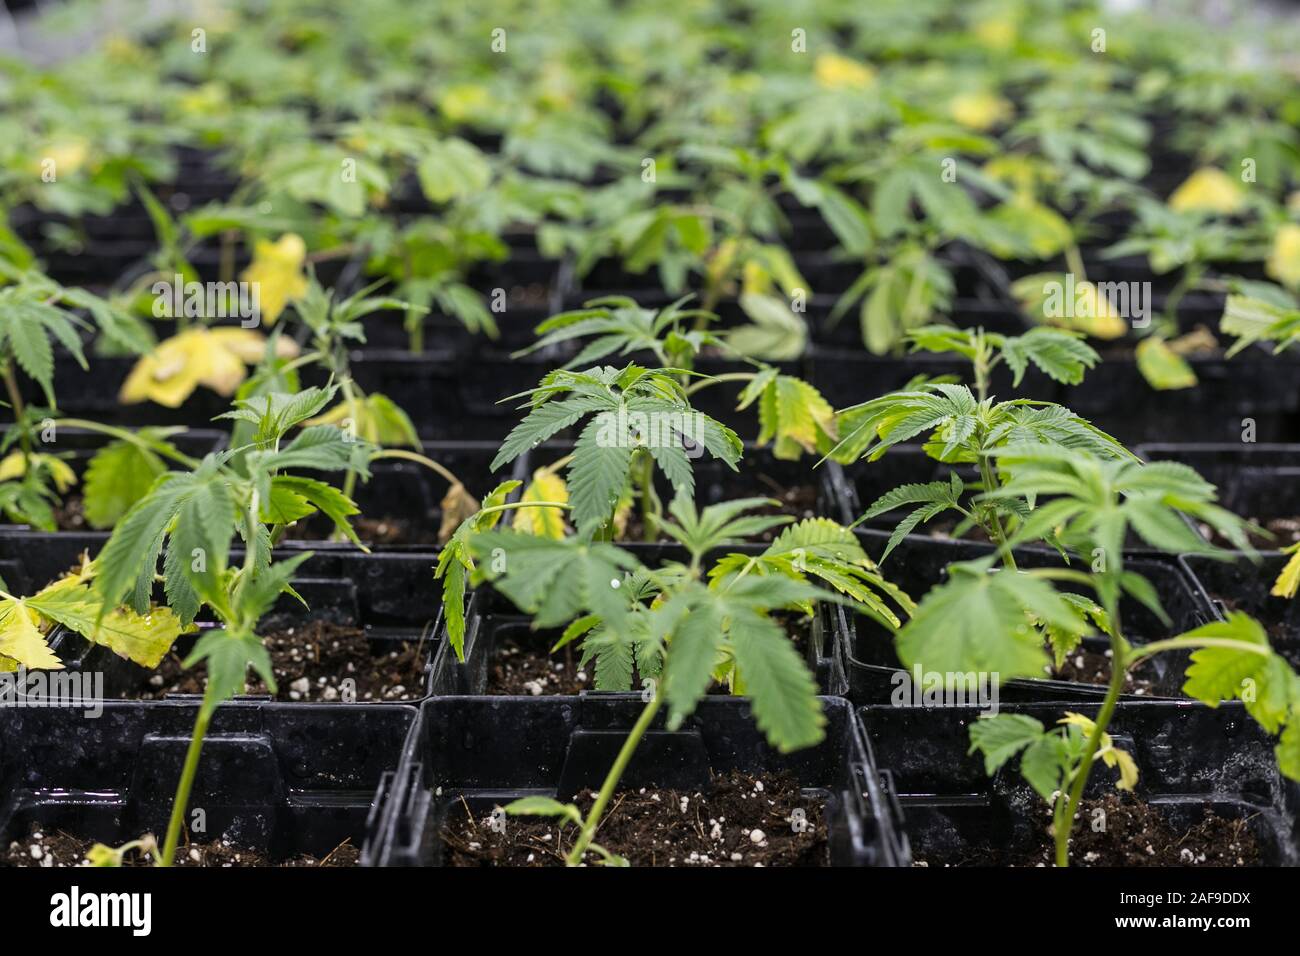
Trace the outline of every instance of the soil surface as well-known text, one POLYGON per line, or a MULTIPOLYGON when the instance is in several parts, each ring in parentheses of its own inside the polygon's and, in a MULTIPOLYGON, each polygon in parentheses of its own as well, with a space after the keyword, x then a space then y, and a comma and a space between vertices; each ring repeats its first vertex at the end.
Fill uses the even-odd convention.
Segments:
POLYGON ((84 503, 81 496, 68 496, 63 502, 52 507, 57 528, 61 531, 83 531, 92 530, 84 513, 84 503))
MULTIPOLYGON (((422 653, 419 645, 405 642, 376 658, 375 647, 359 629, 318 621, 266 635, 263 640, 270 653, 277 684, 275 699, 283 701, 336 701, 341 699, 343 680, 354 680, 356 701, 413 700, 423 695, 422 653)), ((203 694, 207 678, 205 664, 183 670, 180 655, 171 652, 138 695, 139 699, 159 699, 168 694, 203 694)), ((253 695, 269 693, 262 681, 251 674, 246 692, 253 695)))
POLYGON ((517 632, 506 635, 499 639, 490 665, 486 688, 486 694, 535 696, 555 694, 572 695, 591 689, 594 676, 594 669, 580 669, 577 665, 580 655, 572 643, 553 655, 548 653, 550 647, 543 641, 522 642, 515 637, 517 632))
MULTIPOLYGON (((349 842, 345 842, 321 859, 304 853, 281 862, 274 862, 262 853, 231 845, 228 841, 212 841, 205 844, 184 845, 177 848, 175 862, 177 867, 356 867, 359 863, 360 851, 349 842)), ((85 855, 98 841, 82 839, 61 831, 46 832, 34 827, 25 839, 11 842, 0 861, 0 866, 29 867, 75 867, 87 865, 85 855)), ((123 858, 123 866, 133 867, 154 865, 152 853, 131 850, 123 858)))
MULTIPOLYGON (((1082 801, 1071 842, 1071 866, 1104 866, 1191 866, 1245 867, 1262 865, 1262 853, 1246 819, 1226 819, 1206 810, 1203 818, 1190 827, 1171 825, 1158 808, 1129 796, 1112 793, 1100 799, 1082 801), (1090 824, 1094 818, 1105 820, 1105 830, 1094 831, 1090 824), (1105 818, 1096 816, 1100 809, 1105 818)), ((1052 866, 1055 850, 1048 829, 1050 810, 1044 802, 1039 804, 1044 820, 1041 845, 1030 852, 1007 852, 1004 848, 970 847, 955 859, 918 858, 914 866, 1052 866)))
MULTIPOLYGON (((1109 683, 1111 672, 1109 653, 1090 651, 1080 647, 1070 654, 1060 668, 1054 669, 1050 675, 1052 679, 1105 686, 1109 683)), ((1138 695, 1151 694, 1155 692, 1155 681, 1144 675, 1147 669, 1145 664, 1140 664, 1134 671, 1130 671, 1126 679, 1125 693, 1138 695)))
MULTIPOLYGON (((705 866, 710 867, 773 866, 828 866, 827 834, 820 800, 803 796, 796 780, 788 774, 755 777, 735 770, 714 778, 708 794, 646 788, 616 793, 594 838, 604 848, 627 859, 632 866, 705 866)), ((442 831, 447 866, 561 866, 579 830, 574 824, 546 818, 508 817, 504 835, 492 831, 489 815, 476 819, 463 801, 454 806, 442 831)), ((575 801, 585 816, 594 801, 595 792, 587 791, 575 801)), ((588 851, 585 862, 591 866, 600 862, 598 854, 588 851)))

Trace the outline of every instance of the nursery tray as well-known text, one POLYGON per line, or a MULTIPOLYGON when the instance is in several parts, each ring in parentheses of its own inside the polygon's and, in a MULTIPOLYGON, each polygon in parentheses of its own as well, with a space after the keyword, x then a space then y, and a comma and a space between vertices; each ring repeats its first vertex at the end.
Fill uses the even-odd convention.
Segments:
MULTIPOLYGON (((970 753, 969 725, 980 716, 979 708, 903 708, 874 704, 858 710, 866 737, 896 790, 913 859, 939 865, 953 857, 990 866, 992 853, 1030 849, 1050 819, 1048 805, 1021 778, 1014 758, 991 778, 985 774, 982 756, 970 753)), ((1260 843, 1265 865, 1295 866, 1300 860, 1295 823, 1300 807, 1300 789, 1286 783, 1277 769, 1272 742, 1237 702, 1211 709, 1193 701, 1135 701, 1119 703, 1109 730, 1117 745, 1132 754, 1140 770, 1135 795, 1167 811, 1177 823, 1194 823, 1204 807, 1231 818, 1244 818, 1260 843)), ((1095 717, 1100 706, 1094 703, 1009 704, 1000 712, 1028 715, 1051 727, 1067 710, 1095 717)), ((1084 797, 1096 797, 1113 790, 1116 773, 1097 763, 1084 797)), ((1085 816, 1076 825, 1089 826, 1085 816)))
MULTIPOLYGON (((231 702, 217 709, 204 745, 186 820, 192 824, 194 809, 202 810, 206 832, 190 834, 196 843, 222 839, 281 861, 306 853, 320 858, 346 841, 360 847, 383 775, 396 769, 416 708, 354 705, 345 713, 336 708, 282 705, 266 702, 231 702)), ((70 708, 0 708, 0 846, 25 837, 33 826, 119 846, 150 831, 162 839, 197 710, 195 702, 169 701, 149 708, 109 701, 96 719, 70 708)))
POLYGON ((1195 578, 1210 600, 1218 615, 1224 618, 1229 611, 1241 611, 1257 619, 1264 627, 1272 644, 1295 668, 1300 669, 1300 600, 1273 596, 1269 591, 1288 558, 1277 554, 1262 554, 1255 560, 1243 552, 1228 552, 1223 560, 1197 555, 1183 555, 1180 561, 1189 574, 1195 578))
MULTIPOLYGON (((598 787, 644 705, 637 695, 581 695, 575 698, 445 698, 424 703, 385 806, 363 854, 367 863, 381 865, 440 865, 444 860, 439 831, 450 810, 464 798, 477 813, 530 794, 568 799, 585 788, 598 787)), ((706 789, 712 774, 736 769, 755 774, 791 771, 808 796, 824 797, 831 865, 893 866, 898 845, 890 809, 846 702, 837 698, 821 698, 828 722, 822 744, 784 756, 771 749, 755 726, 746 700, 705 699, 679 731, 668 732, 660 715, 628 765, 621 788, 653 787, 706 789)))

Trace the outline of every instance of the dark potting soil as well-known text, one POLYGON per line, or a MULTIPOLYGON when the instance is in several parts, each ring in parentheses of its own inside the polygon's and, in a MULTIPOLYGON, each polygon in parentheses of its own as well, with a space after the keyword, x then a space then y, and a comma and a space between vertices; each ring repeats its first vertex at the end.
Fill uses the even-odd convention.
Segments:
MULTIPOLYGON (((421 650, 417 644, 405 643, 379 657, 361 630, 318 621, 273 633, 262 638, 270 653, 277 684, 277 701, 339 701, 342 682, 348 678, 355 682, 356 701, 412 700, 422 696, 421 650)), ((181 666, 181 657, 173 652, 164 660, 139 697, 143 699, 160 699, 167 694, 203 694, 207 681, 206 668, 203 664, 185 671, 181 666)), ((250 675, 247 693, 254 695, 269 693, 262 681, 250 675)))
MULTIPOLYGON (((1158 807, 1118 793, 1111 793, 1100 799, 1082 801, 1071 840, 1071 866, 1174 866, 1245 867, 1261 865, 1262 851, 1245 818, 1235 819, 1218 816, 1207 809, 1202 819, 1189 828, 1168 823, 1158 807), (1093 830, 1091 820, 1104 819, 1104 829, 1093 830)), ((1053 866, 1055 850, 1048 828, 1050 809, 1045 802, 1036 806, 1043 813, 1042 844, 1031 852, 1009 853, 997 847, 966 848, 961 856, 953 859, 934 858, 918 859, 914 865, 929 866, 1053 866)))
MULTIPOLYGON (((512 634, 507 634, 497 643, 489 670, 485 691, 489 695, 541 696, 546 695, 574 695, 594 688, 594 662, 585 668, 577 666, 582 656, 573 643, 552 654, 544 641, 521 642, 512 634)), ((811 620, 804 615, 778 615, 786 631, 802 654, 810 637, 811 620)), ((709 693, 725 693, 725 688, 715 684, 709 693)), ((634 673, 632 683, 633 688, 641 687, 639 676, 634 673)))
MULTIPOLYGON (((1109 654, 1079 648, 1069 654, 1062 666, 1054 669, 1050 675, 1052 679, 1105 686, 1109 683, 1111 671, 1109 654)), ((1152 693, 1155 686, 1154 682, 1143 675, 1144 665, 1140 665, 1127 675, 1124 693, 1140 695, 1152 693)))
MULTIPOLYGON (((212 841, 205 844, 183 845, 177 848, 174 864, 179 867, 354 867, 359 865, 360 852, 349 842, 345 842, 322 858, 302 854, 278 863, 271 861, 265 854, 233 845, 226 841, 212 841)), ((86 865, 86 854, 98 841, 82 839, 62 831, 46 832, 34 826, 26 838, 11 842, 0 862, 0 866, 25 867, 77 867, 86 865)), ((152 853, 133 850, 123 856, 123 866, 136 867, 155 865, 152 853)))
MULTIPOLYGON (((805 797, 791 774, 754 776, 736 770, 714 777, 707 793, 646 788, 616 793, 600 824, 594 841, 637 866, 706 866, 710 867, 773 866, 825 866, 828 862, 827 836, 820 799, 805 797)), ((504 835, 491 830, 490 818, 476 819, 463 801, 455 805, 442 831, 448 866, 561 866, 579 830, 575 825, 551 819, 508 816, 504 835)), ((587 790, 575 802, 585 817, 597 794, 587 790)), ((588 851, 584 862, 598 864, 599 855, 588 851)))
POLYGON ((53 508, 54 516, 57 529, 61 531, 83 531, 90 530, 84 511, 84 502, 80 496, 69 496, 53 508))
POLYGON ((591 689, 593 674, 590 670, 578 668, 579 655, 572 644, 551 655, 548 648, 539 643, 523 644, 507 635, 496 647, 488 674, 486 693, 490 695, 509 695, 540 696, 544 694, 572 695, 591 689))

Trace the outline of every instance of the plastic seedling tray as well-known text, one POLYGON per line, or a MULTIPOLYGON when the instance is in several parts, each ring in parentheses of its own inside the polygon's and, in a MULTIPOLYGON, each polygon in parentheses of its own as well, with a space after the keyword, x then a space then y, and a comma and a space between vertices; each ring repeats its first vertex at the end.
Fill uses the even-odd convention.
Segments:
MULTIPOLYGON (((867 740, 896 790, 913 858, 935 866, 950 861, 991 864, 993 854, 1029 850, 1046 839, 1041 835, 1050 818, 1048 805, 1021 779, 1015 758, 990 778, 985 774, 982 756, 970 754, 969 726, 981 713, 976 707, 925 708, 872 705, 858 711, 867 740)), ((1109 730, 1118 746, 1132 753, 1140 772, 1135 796, 1158 807, 1173 824, 1193 825, 1207 808, 1229 818, 1245 818, 1262 847, 1265 865, 1296 865, 1300 859, 1293 825, 1300 807, 1300 792, 1283 779, 1277 769, 1272 742, 1236 702, 1211 709, 1195 702, 1134 701, 1119 703, 1109 730)), ((1067 710, 1096 717, 1098 703, 1008 704, 1001 712, 1028 715, 1051 727, 1067 710)), ((1099 797, 1113 790, 1116 773, 1097 763, 1084 798, 1099 797)), ((1075 825, 1081 828, 1091 825, 1086 814, 1075 825)))
MULTIPOLYGON (((445 853, 438 833, 449 812, 464 800, 476 815, 528 794, 570 799, 581 790, 598 787, 644 705, 638 695, 582 695, 576 698, 443 698, 425 702, 389 795, 389 805, 380 815, 381 826, 362 854, 367 862, 380 865, 442 865, 445 853)), ((677 732, 666 731, 661 714, 636 751, 622 779, 622 789, 656 786, 700 790, 708 787, 710 775, 736 769, 755 774, 790 771, 809 795, 824 798, 832 865, 893 865, 899 841, 868 750, 863 745, 847 702, 837 698, 821 698, 828 723, 822 744, 784 756, 771 749, 755 726, 746 701, 707 699, 677 732)))
POLYGON ((1264 627, 1274 647, 1290 661, 1293 667, 1300 668, 1300 598, 1292 599, 1272 596, 1269 591, 1288 558, 1277 554, 1264 554, 1255 561, 1243 552, 1230 552, 1225 561, 1197 555, 1184 555, 1179 559, 1187 572, 1195 578, 1221 617, 1230 611, 1242 611, 1257 619, 1264 627))
MULTIPOLYGON (((206 738, 187 815, 193 842, 224 840, 281 861, 306 853, 320 858, 346 841, 361 846, 382 778, 396 768, 417 713, 416 708, 352 705, 348 711, 322 706, 293 706, 264 702, 231 702, 218 708, 206 738), (194 810, 202 810, 203 833, 196 830, 194 810)), ((172 701, 149 707, 109 701, 95 720, 76 708, 0 708, 0 844, 25 837, 33 826, 119 846, 150 831, 162 839, 197 710, 194 702, 172 701)))

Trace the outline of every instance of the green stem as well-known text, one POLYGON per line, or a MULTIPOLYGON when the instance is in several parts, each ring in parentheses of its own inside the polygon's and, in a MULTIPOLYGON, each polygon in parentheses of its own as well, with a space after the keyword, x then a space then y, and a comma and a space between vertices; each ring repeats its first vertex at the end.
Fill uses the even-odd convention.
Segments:
POLYGON ((587 848, 594 838, 604 811, 610 800, 640 741, 652 722, 661 705, 661 696, 656 687, 654 695, 645 707, 629 734, 608 773, 596 800, 588 814, 579 836, 566 858, 566 866, 579 866, 587 848))
POLYGON ((6 358, 3 364, 2 372, 7 393, 14 413, 15 423, 19 429, 19 436, 20 446, 23 453, 25 471, 29 465, 29 460, 32 452, 31 439, 25 419, 26 415, 26 408, 14 372, 12 359, 6 358))
POLYGON ((211 698, 213 683, 209 681, 203 701, 200 705, 174 800, 162 853, 157 862, 159 867, 169 867, 173 864, 186 812, 204 741, 216 704, 211 698))
POLYGON ((93 421, 74 418, 62 418, 54 421, 55 427, 81 428, 110 436, 171 459, 191 470, 197 468, 201 464, 198 460, 160 444, 153 443, 128 430, 100 424, 93 421))
POLYGON ((521 501, 500 504, 480 509, 480 515, 528 507, 551 507, 568 510, 572 507, 567 503, 548 501, 521 501))
MULTIPOLYGON (((1004 564, 1008 569, 1017 570, 1017 565, 1004 528, 997 510, 997 504, 991 504, 988 511, 989 525, 988 530, 999 548, 1004 564)), ((991 492, 997 488, 988 457, 984 455, 979 455, 979 464, 982 483, 986 492, 991 492)))
POLYGON ((753 380, 756 373, 748 372, 737 372, 733 373, 726 373, 697 380, 685 389, 685 393, 688 397, 695 394, 703 389, 712 385, 728 382, 747 381, 753 380))
POLYGON ((1129 662, 1126 655, 1127 642, 1120 636, 1117 616, 1113 615, 1115 623, 1114 633, 1110 637, 1112 671, 1105 699, 1097 717, 1069 791, 1069 796, 1062 812, 1054 814, 1054 833, 1057 867, 1067 867, 1069 863, 1069 842, 1075 816, 1103 735, 1106 731, 1124 687, 1129 662))
POLYGON ((374 454, 371 460, 388 459, 397 459, 411 461, 422 465, 440 475, 451 485, 463 484, 452 472, 432 459, 420 454, 399 449, 384 449, 374 454))
POLYGON ((651 543, 657 540, 659 519, 662 513, 662 503, 654 486, 654 460, 648 451, 641 449, 638 453, 642 459, 640 467, 641 505, 643 524, 643 541, 651 543))

